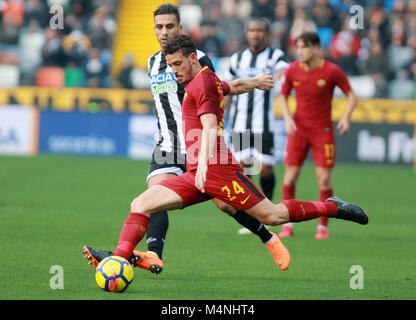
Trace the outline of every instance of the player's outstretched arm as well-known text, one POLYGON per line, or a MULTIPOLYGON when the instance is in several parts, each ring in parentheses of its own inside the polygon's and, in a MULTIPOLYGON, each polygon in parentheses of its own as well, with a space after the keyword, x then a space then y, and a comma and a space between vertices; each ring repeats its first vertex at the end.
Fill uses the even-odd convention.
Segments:
POLYGON ((230 95, 236 95, 245 93, 252 90, 256 88, 262 90, 269 90, 274 87, 274 83, 273 76, 268 73, 259 73, 256 77, 252 78, 242 79, 236 79, 229 82, 230 88, 230 95))
POLYGON ((337 127, 341 135, 342 135, 348 132, 350 128, 350 121, 352 113, 358 104, 358 100, 353 90, 350 90, 347 95, 347 108, 344 115, 343 116, 339 121, 337 127))

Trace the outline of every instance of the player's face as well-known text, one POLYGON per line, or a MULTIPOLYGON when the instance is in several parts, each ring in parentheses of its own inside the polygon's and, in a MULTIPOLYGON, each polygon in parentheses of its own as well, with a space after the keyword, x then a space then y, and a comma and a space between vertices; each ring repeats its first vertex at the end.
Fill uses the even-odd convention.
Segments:
POLYGON ((304 62, 302 63, 307 63, 319 56, 319 46, 315 45, 307 45, 302 41, 304 40, 298 40, 296 43, 296 51, 299 61, 304 62))
POLYGON ((163 14, 154 16, 154 28, 157 39, 161 46, 165 45, 167 43, 168 39, 173 37, 179 34, 182 30, 182 25, 179 25, 175 15, 173 14, 163 14))
POLYGON ((269 41, 269 35, 264 24, 260 21, 253 21, 247 26, 246 33, 246 38, 249 46, 251 50, 256 52, 262 50, 268 45, 269 41))
POLYGON ((184 56, 181 50, 179 50, 174 53, 166 55, 166 60, 167 64, 172 68, 172 72, 175 76, 177 81, 181 84, 185 84, 192 80, 193 74, 193 62, 196 58, 196 54, 192 53, 187 57, 184 56))

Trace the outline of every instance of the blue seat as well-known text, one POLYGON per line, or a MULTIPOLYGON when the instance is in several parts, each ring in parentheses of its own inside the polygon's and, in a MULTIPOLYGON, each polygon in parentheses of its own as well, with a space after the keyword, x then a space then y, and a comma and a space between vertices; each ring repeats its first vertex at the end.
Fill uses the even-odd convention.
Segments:
POLYGON ((330 28, 317 28, 317 32, 320 38, 321 46, 323 48, 329 48, 330 45, 334 34, 334 31, 330 28))

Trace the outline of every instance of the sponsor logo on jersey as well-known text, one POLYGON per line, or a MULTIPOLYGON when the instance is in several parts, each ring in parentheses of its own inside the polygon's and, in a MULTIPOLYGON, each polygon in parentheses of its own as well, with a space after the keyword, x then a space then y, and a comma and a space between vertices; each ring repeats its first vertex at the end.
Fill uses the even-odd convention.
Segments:
POLYGON ((151 85, 151 90, 153 95, 156 95, 168 92, 177 92, 178 88, 178 83, 177 85, 176 79, 173 73, 171 72, 167 72, 169 73, 160 73, 155 75, 151 75, 150 77, 151 85))

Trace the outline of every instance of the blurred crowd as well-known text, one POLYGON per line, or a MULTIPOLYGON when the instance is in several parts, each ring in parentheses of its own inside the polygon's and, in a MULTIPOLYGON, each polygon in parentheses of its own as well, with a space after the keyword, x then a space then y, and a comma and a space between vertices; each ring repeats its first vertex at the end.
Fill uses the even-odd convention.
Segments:
MULTIPOLYGON (((282 49, 290 62, 296 59, 294 41, 303 30, 315 30, 320 35, 323 57, 341 66, 348 76, 370 78, 375 87, 373 97, 415 98, 416 68, 416 0, 224 0, 179 0, 184 31, 191 35, 199 48, 208 54, 217 66, 245 45, 244 24, 252 17, 266 17, 271 23, 271 46, 282 49)), ((14 65, 19 67, 19 85, 35 85, 39 79, 36 71, 41 67, 47 66, 63 68, 66 86, 110 87, 115 86, 131 87, 129 74, 134 66, 130 64, 116 79, 112 79, 109 72, 111 61, 113 39, 117 28, 115 17, 118 0, 0 0, 0 66, 14 65), (50 7, 56 4, 65 8, 64 28, 55 30, 50 27, 50 7)))
POLYGON ((375 86, 374 97, 392 97, 403 92, 403 96, 414 98, 416 78, 416 0, 369 0, 365 1, 341 0, 196 0, 192 1, 182 1, 182 8, 183 23, 201 49, 214 58, 218 57, 229 56, 245 44, 244 33, 245 22, 251 17, 265 17, 271 22, 271 46, 283 49, 289 61, 296 59, 294 41, 303 30, 314 30, 320 35, 323 57, 341 66, 348 76, 370 76, 375 86), (200 23, 195 23, 194 17, 201 17, 200 23))
POLYGON ((111 87, 109 68, 111 61, 111 51, 113 38, 116 31, 115 15, 117 7, 117 0, 1 0, 0 1, 0 65, 16 65, 19 69, 19 85, 35 85, 40 82, 49 81, 48 72, 63 72, 62 77, 65 86, 111 87), (51 68, 46 73, 38 72, 42 67, 56 67, 55 69, 51 68), (56 4, 65 11, 61 12, 52 9, 56 4), (61 18, 61 22, 62 28, 58 27, 61 18))

